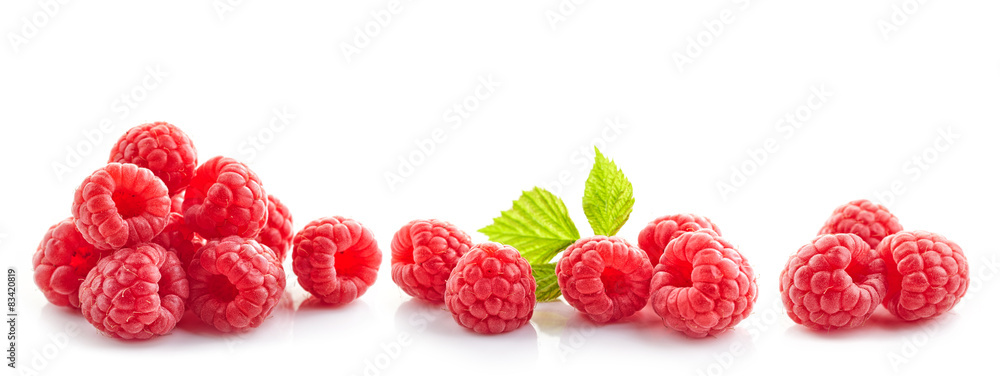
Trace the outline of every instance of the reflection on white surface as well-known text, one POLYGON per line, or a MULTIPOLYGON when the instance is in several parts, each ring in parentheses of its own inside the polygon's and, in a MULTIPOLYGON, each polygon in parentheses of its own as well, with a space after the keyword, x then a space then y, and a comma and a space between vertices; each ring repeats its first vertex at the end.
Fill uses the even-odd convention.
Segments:
POLYGON ((445 372, 449 370, 456 372, 462 371, 473 360, 477 367, 499 372, 522 372, 534 369, 538 356, 538 336, 533 326, 527 325, 511 332, 494 335, 480 335, 459 325, 443 304, 431 305, 412 298, 399 305, 395 314, 395 325, 397 333, 411 338, 411 344, 404 349, 405 353, 400 358, 401 362, 415 366, 426 363, 429 358, 439 360, 431 363, 435 369, 445 372), (460 358, 464 361, 452 361, 460 358))
MULTIPOLYGON (((260 327, 245 333, 220 333, 189 313, 171 334, 147 341, 122 341, 102 336, 73 309, 51 306, 39 295, 24 294, 25 307, 38 307, 38 317, 23 316, 22 325, 32 332, 20 344, 22 366, 47 374, 71 371, 81 358, 100 357, 105 353, 127 354, 130 359, 184 358, 186 364, 211 364, 228 361, 241 369, 281 372, 291 362, 303 362, 324 374, 377 376, 422 373, 455 374, 477 370, 488 374, 569 373, 674 373, 696 375, 736 374, 766 362, 823 358, 827 354, 849 354, 873 369, 888 371, 912 370, 925 366, 927 357, 947 352, 962 351, 962 344, 949 341, 970 330, 982 307, 992 303, 983 292, 956 310, 937 319, 918 323, 903 323, 879 309, 866 326, 854 329, 819 333, 792 323, 785 314, 775 291, 764 289, 764 295, 749 318, 730 331, 716 337, 692 339, 665 327, 649 306, 629 318, 613 324, 595 325, 563 301, 537 304, 531 324, 509 333, 489 336, 479 335, 458 325, 443 304, 428 304, 405 296, 392 283, 382 283, 361 299, 342 306, 326 306, 294 285, 286 292, 270 316, 260 327)), ((844 370, 847 364, 829 364, 830 370, 844 370)))

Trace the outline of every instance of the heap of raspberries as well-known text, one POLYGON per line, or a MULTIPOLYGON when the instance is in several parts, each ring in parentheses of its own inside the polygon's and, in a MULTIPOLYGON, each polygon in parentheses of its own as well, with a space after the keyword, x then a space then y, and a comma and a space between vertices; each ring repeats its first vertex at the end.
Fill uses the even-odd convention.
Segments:
MULTIPOLYGON (((645 248, 639 248, 618 236, 594 236, 581 238, 564 250, 554 266, 555 279, 564 299, 585 317, 596 323, 612 323, 631 317, 652 301, 654 311, 662 317, 665 326, 692 337, 716 335, 732 328, 749 315, 757 298, 757 278, 740 251, 718 235, 718 228, 706 218, 691 214, 658 217, 642 231, 639 242, 645 248), (656 264, 650 262, 650 254, 657 254, 656 264)), ((519 329, 532 317, 536 300, 536 282, 531 265, 514 247, 494 242, 473 244, 469 236, 453 224, 438 219, 413 220, 398 229, 392 240, 392 279, 406 294, 429 303, 444 303, 458 324, 480 334, 499 334, 519 329)))
POLYGON ((41 241, 33 258, 34 280, 51 304, 75 308, 104 335, 122 339, 147 339, 169 333, 188 311, 222 332, 245 330, 259 326, 270 314, 285 290, 285 273, 280 261, 291 247, 291 214, 275 197, 267 195, 258 176, 242 163, 230 158, 214 157, 198 167, 196 151, 189 137, 173 124, 158 122, 139 125, 127 131, 114 145, 107 164, 88 176, 75 191, 70 217, 52 226, 41 241))
MULTIPOLYGON (((145 340, 170 333, 186 315, 226 334, 260 327, 287 293, 284 260, 288 257, 299 285, 319 304, 342 306, 362 297, 375 283, 384 258, 372 231, 354 219, 334 215, 316 219, 294 233, 290 209, 266 190, 259 176, 242 162, 218 155, 200 164, 190 138, 174 125, 158 122, 133 127, 116 142, 107 163, 85 178, 75 191, 70 216, 49 227, 32 258, 35 283, 50 303, 75 309, 103 335, 124 340, 145 340)), ((600 324, 625 321, 649 305, 666 327, 689 337, 700 338, 724 334, 750 315, 758 298, 757 276, 747 259, 708 218, 690 213, 657 217, 642 229, 635 244, 610 232, 560 244, 557 261, 534 265, 513 246, 494 242, 473 243, 471 236, 451 223, 435 219, 416 219, 401 226, 391 239, 391 279, 405 294, 429 304, 443 304, 458 325, 478 334, 503 334, 529 325, 537 300, 552 300, 556 285, 567 303, 588 320, 600 324)), ((969 265, 961 247, 941 235, 922 231, 905 231, 885 206, 858 199, 836 209, 815 237, 791 256, 780 274, 779 292, 789 317, 796 323, 820 332, 862 326, 880 305, 903 322, 936 318, 952 309, 969 289, 969 265)))
POLYGON ((969 267, 963 251, 958 245, 940 235, 923 231, 904 231, 897 218, 884 207, 866 200, 856 200, 837 208, 821 229, 818 236, 790 257, 780 277, 781 299, 792 321, 813 329, 825 331, 841 328, 851 328, 863 325, 881 303, 893 316, 905 321, 916 321, 940 316, 951 309, 965 294, 969 284, 969 267))
POLYGON ((718 335, 730 329, 749 316, 757 299, 758 287, 756 275, 744 256, 728 241, 721 237, 719 228, 707 218, 693 214, 674 214, 660 217, 648 223, 639 235, 639 246, 649 257, 654 267, 650 284, 650 301, 654 311, 661 317, 665 326, 690 337, 699 338, 718 335))
POLYGON ((513 331, 527 324, 533 314, 536 301, 536 285, 531 266, 518 250, 511 246, 493 242, 473 244, 469 235, 451 223, 435 219, 411 221, 400 228, 392 238, 392 279, 405 293, 428 303, 444 303, 458 324, 479 334, 498 334, 513 331))

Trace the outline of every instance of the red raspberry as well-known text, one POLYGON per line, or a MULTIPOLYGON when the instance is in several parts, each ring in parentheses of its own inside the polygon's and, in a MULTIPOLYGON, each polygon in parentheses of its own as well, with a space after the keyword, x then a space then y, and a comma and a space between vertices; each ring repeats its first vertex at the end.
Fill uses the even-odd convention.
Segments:
POLYGON ((882 303, 892 314, 906 321, 910 321, 936 317, 950 310, 966 293, 970 280, 967 260, 961 248, 956 244, 939 235, 923 231, 902 232, 886 237, 876 251, 885 263, 888 271, 888 291, 882 303))
POLYGON ((705 229, 711 229, 717 234, 721 234, 717 226, 707 218, 693 214, 674 214, 660 217, 648 223, 646 227, 639 233, 638 240, 638 244, 639 248, 646 252, 653 267, 657 265, 664 249, 671 240, 675 239, 683 233, 705 229))
POLYGON ((335 216, 315 220, 306 225, 295 237, 292 258, 293 270, 303 288, 327 304, 346 304, 360 297, 375 282, 382 257, 371 231, 354 220, 335 216))
POLYGON ((181 192, 171 197, 171 207, 170 211, 176 213, 183 214, 183 206, 184 192, 181 192))
POLYGON ((481 334, 498 334, 512 331, 526 324, 534 313, 536 284, 528 261, 513 247, 493 242, 486 242, 474 246, 458 260, 455 268, 447 282, 445 301, 454 318, 460 325, 481 334))
POLYGON ((189 290, 184 270, 176 256, 155 244, 145 243, 129 248, 123 248, 100 260, 95 268, 90 271, 80 289, 81 310, 85 318, 101 332, 112 337, 124 339, 145 339, 166 334, 173 329, 184 313, 189 290))
POLYGON ((590 319, 599 323, 613 322, 632 315, 646 305, 648 300, 652 268, 646 253, 619 237, 594 236, 580 239, 565 250, 555 269, 558 284, 567 302, 590 319))
POLYGON ((218 156, 209 160, 197 168, 195 175, 185 193, 183 206, 185 219, 188 225, 204 238, 213 239, 235 235, 246 238, 255 238, 267 222, 267 205, 265 192, 257 175, 245 165, 233 159, 218 156))
POLYGON ((191 141, 185 133, 175 126, 165 122, 154 122, 140 125, 132 128, 128 131, 117 141, 110 154, 108 163, 132 163, 151 170, 158 177, 162 180, 167 187, 171 196, 183 191, 192 178, 197 162, 197 153, 191 141))
POLYGON ((851 233, 858 235, 872 248, 876 248, 883 238, 903 230, 896 217, 884 206, 862 199, 853 201, 836 209, 819 232, 820 235, 826 234, 851 233))
POLYGON ((58 306, 80 307, 78 289, 87 274, 97 263, 102 253, 85 240, 77 229, 73 218, 68 218, 50 227, 45 234, 32 259, 35 283, 51 303, 58 306))
POLYGON ((863 238, 853 234, 828 234, 819 236, 798 250, 796 254, 790 257, 780 276, 780 291, 783 303, 790 318, 797 323, 816 330, 828 330, 842 328, 852 328, 860 326, 871 316, 886 293, 885 264, 863 238))
POLYGON ((199 236, 187 226, 182 215, 172 212, 169 217, 167 225, 162 232, 150 241, 161 246, 168 251, 175 253, 178 257, 182 265, 186 268, 190 263, 196 251, 205 245, 205 240, 199 236))
POLYGON ((243 331, 258 327, 269 315, 280 299, 285 287, 286 278, 281 264, 277 263, 273 252, 251 239, 244 239, 237 236, 230 236, 225 238, 210 241, 196 253, 188 269, 191 292, 189 304, 193 313, 206 323, 223 332, 243 331))
POLYGON ((147 242, 162 231, 166 225, 171 203, 165 184, 149 170, 133 164, 111 163, 99 169, 85 179, 75 193, 72 211, 77 227, 84 238, 98 249, 105 250, 120 248, 127 245, 147 242))
POLYGON ((267 223, 255 239, 260 243, 267 246, 276 253, 279 263, 283 263, 288 252, 292 247, 293 238, 295 234, 292 229, 292 217, 288 208, 272 195, 268 195, 267 200, 268 218, 267 223))
POLYGON ((392 255, 391 260, 393 281, 407 294, 433 303, 443 302, 447 280, 458 259, 467 252, 472 245, 469 235, 448 222, 431 219, 429 220, 415 220, 408 223, 395 233, 391 245, 392 255))
POLYGON ((699 338, 719 334, 733 327, 749 315, 756 301, 758 288, 755 274, 744 257, 727 241, 711 230, 704 229, 684 233, 668 244, 653 274, 651 285, 651 299, 654 310, 663 320, 665 326, 683 333, 688 336, 699 338))

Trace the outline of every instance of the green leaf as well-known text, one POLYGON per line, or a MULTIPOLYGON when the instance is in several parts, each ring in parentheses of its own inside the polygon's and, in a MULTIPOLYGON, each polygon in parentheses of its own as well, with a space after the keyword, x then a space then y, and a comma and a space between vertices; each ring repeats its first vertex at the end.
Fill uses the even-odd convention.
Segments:
POLYGON ((595 145, 595 163, 585 184, 585 190, 583 200, 583 209, 595 234, 611 236, 617 233, 629 218, 634 204, 633 189, 631 184, 620 169, 610 160, 605 157, 595 145))
POLYGON ((543 302, 555 301, 562 295, 558 285, 557 276, 555 272, 556 263, 545 263, 543 264, 531 264, 532 274, 535 279, 536 285, 536 301, 543 302))
POLYGON ((568 214, 566 207, 562 200, 546 190, 536 187, 529 191, 524 191, 518 200, 514 201, 512 208, 501 213, 500 217, 494 218, 494 223, 479 230, 492 241, 514 246, 532 264, 541 264, 549 262, 560 251, 564 249, 580 238, 579 233, 568 214))

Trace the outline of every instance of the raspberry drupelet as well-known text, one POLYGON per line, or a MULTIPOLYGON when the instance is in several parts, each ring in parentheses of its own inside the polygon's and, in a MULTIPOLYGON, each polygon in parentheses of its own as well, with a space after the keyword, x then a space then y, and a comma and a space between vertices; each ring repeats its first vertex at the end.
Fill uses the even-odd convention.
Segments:
POLYGON ((196 251, 205 245, 206 241, 187 226, 182 215, 172 211, 168 219, 168 224, 160 234, 153 238, 150 242, 161 246, 168 251, 176 254, 185 268, 189 265, 196 251))
POLYGON ((279 263, 283 263, 292 246, 294 234, 292 227, 292 216, 289 209, 280 201, 272 195, 267 195, 267 201, 268 217, 267 222, 255 239, 260 243, 267 246, 276 253, 279 263))

